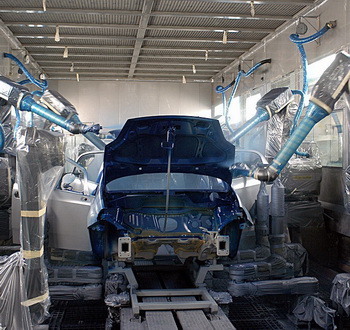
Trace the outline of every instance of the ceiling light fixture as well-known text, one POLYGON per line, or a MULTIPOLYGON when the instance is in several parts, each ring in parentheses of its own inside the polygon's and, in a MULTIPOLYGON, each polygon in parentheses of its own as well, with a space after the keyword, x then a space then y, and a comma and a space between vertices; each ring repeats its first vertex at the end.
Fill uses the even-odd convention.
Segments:
POLYGON ((63 58, 68 58, 68 48, 69 47, 65 46, 63 54, 63 58))
POLYGON ((227 44, 228 35, 226 30, 224 30, 223 33, 223 41, 222 39, 223 44, 227 44))
POLYGON ((255 15, 255 8, 254 1, 253 0, 250 2, 251 10, 251 16, 254 17, 255 15))
POLYGON ((187 83, 186 78, 183 74, 182 79, 182 83, 185 84, 187 83))
POLYGON ((60 41, 59 26, 58 25, 56 26, 55 39, 54 37, 55 42, 59 42, 60 41))
POLYGON ((209 53, 207 49, 205 52, 205 61, 207 61, 209 56, 209 53))
POLYGON ((76 81, 79 82, 80 82, 80 80, 79 73, 76 73, 76 81))
POLYGON ((24 62, 25 64, 29 64, 30 63, 30 59, 28 54, 27 53, 24 57, 24 62))
POLYGON ((70 68, 70 72, 74 72, 74 63, 72 63, 70 68))
POLYGON ((46 11, 46 0, 44 0, 42 1, 43 11, 46 11))
POLYGON ((195 65, 192 65, 192 68, 193 74, 196 74, 197 70, 196 72, 196 68, 195 65))

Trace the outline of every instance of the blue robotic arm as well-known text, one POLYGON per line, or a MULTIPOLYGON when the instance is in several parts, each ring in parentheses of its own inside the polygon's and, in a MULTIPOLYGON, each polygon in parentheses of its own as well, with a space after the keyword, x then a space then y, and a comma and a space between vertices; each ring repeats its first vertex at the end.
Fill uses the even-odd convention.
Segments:
POLYGON ((274 181, 297 149, 304 140, 316 123, 332 113, 335 104, 344 92, 349 92, 350 68, 350 56, 344 53, 339 53, 331 65, 326 70, 316 84, 311 93, 310 102, 308 109, 305 116, 289 138, 281 150, 269 166, 265 167, 259 167, 252 170, 238 169, 233 169, 234 175, 240 175, 253 177, 261 181, 274 181))
MULTIPOLYGON (((56 96, 51 93, 51 100, 56 98, 57 102, 63 104, 65 112, 57 110, 59 109, 53 105, 51 107, 54 111, 51 110, 38 103, 34 100, 33 96, 26 87, 13 81, 10 79, 0 75, 0 98, 6 101, 17 109, 23 111, 28 111, 36 114, 65 129, 74 134, 78 134, 80 133, 89 136, 88 134, 98 134, 101 128, 102 127, 98 124, 90 126, 81 123, 73 106, 70 108, 66 106, 61 102, 65 99, 56 92, 56 96), (74 109, 74 111, 70 111, 70 109, 74 109)), ((2 129, 0 129, 0 152, 3 148, 4 144, 4 135, 2 129)), ((101 142, 99 143, 105 145, 96 137, 101 142)), ((46 91, 46 92, 50 93, 50 91, 46 91)))

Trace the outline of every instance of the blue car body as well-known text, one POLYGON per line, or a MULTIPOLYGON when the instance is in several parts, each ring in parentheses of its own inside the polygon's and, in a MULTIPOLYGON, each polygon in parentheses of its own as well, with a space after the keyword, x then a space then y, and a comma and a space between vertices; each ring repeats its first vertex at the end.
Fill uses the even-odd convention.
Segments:
POLYGON ((89 229, 92 248, 95 254, 102 258, 118 258, 118 239, 127 237, 131 243, 131 255, 128 260, 140 258, 151 259, 155 256, 162 245, 169 246, 182 260, 192 256, 202 260, 215 258, 219 247, 215 245, 215 237, 224 236, 229 238, 229 256, 234 257, 237 251, 242 227, 245 222, 245 214, 241 208, 235 192, 231 189, 232 175, 230 170, 235 158, 235 147, 224 138, 219 122, 213 119, 184 116, 158 116, 129 119, 115 140, 105 147, 103 173, 89 219, 89 229))

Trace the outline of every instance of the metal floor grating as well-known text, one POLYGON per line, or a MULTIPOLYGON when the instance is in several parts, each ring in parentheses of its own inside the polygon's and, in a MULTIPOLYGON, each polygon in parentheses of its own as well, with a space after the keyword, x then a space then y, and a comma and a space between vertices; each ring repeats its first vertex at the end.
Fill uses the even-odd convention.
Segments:
MULTIPOLYGON (((288 299, 286 296, 283 304, 277 302, 284 298, 279 297, 276 303, 273 296, 269 297, 244 297, 234 298, 232 303, 229 307, 229 319, 238 330, 245 329, 260 329, 264 330, 281 329, 289 328, 284 325, 289 323, 285 315, 288 313, 288 299), (278 321, 283 320, 283 324, 278 321)), ((290 327, 294 326, 290 322, 290 327)))
POLYGON ((249 329, 249 330, 253 329, 258 330, 256 329, 263 330, 269 330, 273 329, 278 330, 285 330, 285 326, 284 328, 278 321, 271 319, 262 319, 264 320, 259 319, 256 319, 252 320, 237 320, 233 321, 233 325, 238 329, 236 330, 245 329, 249 329))
POLYGON ((103 302, 104 301, 54 301, 52 308, 49 326, 50 330, 89 330, 96 330, 105 329, 105 324, 107 316, 107 309, 103 302))

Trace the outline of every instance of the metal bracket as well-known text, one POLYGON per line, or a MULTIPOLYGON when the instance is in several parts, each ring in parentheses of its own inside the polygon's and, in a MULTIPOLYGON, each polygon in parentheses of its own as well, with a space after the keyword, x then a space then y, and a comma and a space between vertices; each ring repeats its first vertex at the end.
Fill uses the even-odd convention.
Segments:
POLYGON ((224 268, 225 267, 221 264, 215 264, 217 263, 206 266, 201 266, 198 272, 196 277, 195 282, 196 287, 201 287, 205 286, 204 281, 206 276, 209 271, 222 271, 224 268))
MULTIPOLYGON (((320 30, 320 16, 301 16, 300 19, 302 19, 303 18, 316 32, 320 30), (308 20, 311 19, 316 20, 316 27, 314 26, 315 25, 308 20)), ((317 45, 320 45, 320 40, 318 39, 314 40, 316 41, 317 45)))
MULTIPOLYGON (((251 60, 241 60, 239 66, 239 71, 242 70, 242 66, 241 68, 242 64, 244 64, 245 63, 248 68, 250 68, 247 70, 250 70, 254 65, 254 61, 253 59, 251 60), (245 62, 249 62, 249 65, 246 63, 245 62)), ((254 76, 254 73, 253 72, 250 76, 253 80, 254 76)))
POLYGON ((121 273, 125 275, 128 281, 131 288, 132 289, 137 289, 138 287, 138 283, 132 269, 133 268, 127 267, 116 266, 108 271, 110 274, 121 273))

